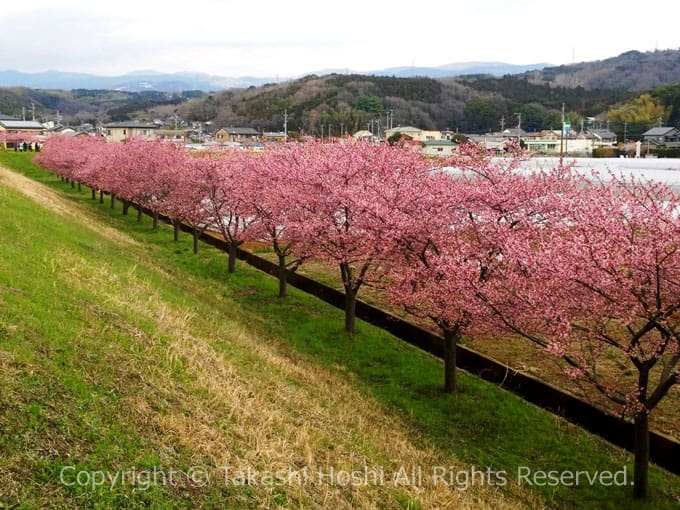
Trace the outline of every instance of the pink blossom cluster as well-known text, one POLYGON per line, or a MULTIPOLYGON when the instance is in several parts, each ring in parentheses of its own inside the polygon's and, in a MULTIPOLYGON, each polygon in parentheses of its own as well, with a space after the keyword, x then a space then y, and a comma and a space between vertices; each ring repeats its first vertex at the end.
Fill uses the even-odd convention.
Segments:
POLYGON ((29 131, 15 131, 17 132, 0 131, 0 143, 12 143, 23 142, 30 143, 37 142, 39 138, 35 132, 29 131))

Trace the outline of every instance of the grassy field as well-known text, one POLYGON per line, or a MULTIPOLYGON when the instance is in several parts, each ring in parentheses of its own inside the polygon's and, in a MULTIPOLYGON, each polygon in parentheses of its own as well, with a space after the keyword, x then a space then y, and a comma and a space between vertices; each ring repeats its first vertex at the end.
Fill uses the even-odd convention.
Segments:
MULTIPOLYGON (((564 374, 565 365, 560 358, 547 354, 545 349, 520 337, 509 335, 503 338, 481 336, 476 338, 468 337, 462 339, 461 344, 507 365, 513 369, 535 377, 576 396, 616 415, 621 411, 620 406, 586 383, 580 384, 564 374)), ((680 386, 674 386, 650 415, 650 425, 652 430, 673 437, 676 441, 680 441, 680 386)), ((442 331, 429 319, 415 317, 398 307, 389 305, 384 290, 377 286, 365 287, 359 292, 359 298, 372 305, 388 311, 396 316, 413 323, 440 336, 442 331)), ((320 282, 341 292, 343 287, 339 269, 321 261, 314 260, 306 262, 298 269, 298 273, 320 282)), ((636 384, 637 372, 633 370, 622 370, 622 366, 630 366, 620 353, 610 351, 606 361, 600 360, 600 374, 609 367, 613 371, 612 378, 618 378, 628 386, 636 384)), ((245 245, 247 249, 276 264, 278 259, 270 246, 252 242, 245 245)), ((657 366, 652 372, 652 381, 657 379, 663 366, 657 366)))
POLYGON ((630 499, 631 488, 600 479, 591 484, 582 474, 579 486, 556 485, 539 477, 548 472, 620 473, 632 480, 632 456, 490 384, 461 373, 459 395, 442 395, 440 362, 362 322, 352 343, 344 337, 342 312, 292 288, 289 300, 276 299, 277 281, 243 264, 233 276, 226 273, 226 255, 206 246, 193 256, 188 235, 175 244, 169 227, 152 233, 148 217, 141 223, 89 198, 89 190, 78 191, 29 163, 30 155, 0 151, 0 162, 31 178, 0 172, 0 238, 3 247, 0 274, 0 508, 414 508, 676 508, 680 502, 680 479, 659 469, 651 469, 652 498, 643 505, 630 499))

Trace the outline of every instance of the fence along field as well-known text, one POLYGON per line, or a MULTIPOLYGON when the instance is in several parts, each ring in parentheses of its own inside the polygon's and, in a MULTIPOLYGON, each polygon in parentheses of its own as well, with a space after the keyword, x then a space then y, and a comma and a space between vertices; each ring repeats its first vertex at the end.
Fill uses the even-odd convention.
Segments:
MULTIPOLYGON (((230 152, 196 159, 168 145, 136 141, 116 146, 89 140, 52 138, 37 161, 64 176, 150 210, 155 217, 162 213, 176 221, 188 220, 195 225, 215 224, 228 243, 230 272, 239 246, 248 239, 268 240, 290 248, 297 257, 326 259, 339 267, 345 291, 346 332, 353 337, 357 295, 364 284, 384 284, 392 301, 434 321, 444 335, 445 391, 456 391, 455 355, 460 336, 513 332, 545 348, 548 353, 564 358, 569 377, 587 381, 633 417, 635 432, 635 497, 646 496, 649 449, 649 415, 677 382, 680 354, 676 317, 678 309, 677 196, 665 185, 653 182, 627 183, 615 178, 604 186, 596 185, 564 166, 527 175, 516 171, 525 157, 519 153, 494 164, 481 149, 470 145, 435 169, 432 162, 402 148, 348 143, 291 145, 256 156, 230 152), (444 167, 466 168, 466 177, 453 177, 444 167), (599 364, 613 357, 618 361, 600 374, 599 364)), ((283 255, 281 275, 287 274, 283 255)))

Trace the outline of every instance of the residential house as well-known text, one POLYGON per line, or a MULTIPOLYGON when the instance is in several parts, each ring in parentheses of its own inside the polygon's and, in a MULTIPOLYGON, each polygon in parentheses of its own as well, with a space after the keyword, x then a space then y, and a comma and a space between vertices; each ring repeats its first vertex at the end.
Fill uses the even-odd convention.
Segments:
POLYGON ((429 140, 422 142, 421 152, 426 155, 433 156, 449 156, 455 151, 457 147, 456 143, 450 140, 429 140))
MULTIPOLYGON (((521 135, 526 148, 531 152, 538 154, 547 155, 559 154, 562 134, 560 131, 550 130, 544 130, 537 133, 521 135)), ((514 138, 508 134, 509 138, 514 138)), ((513 131, 517 131, 516 127, 513 131)))
POLYGON ((31 121, 17 120, 9 118, 5 118, 0 121, 0 142, 6 148, 14 148, 16 143, 28 142, 35 141, 36 137, 44 133, 44 129, 43 125, 36 121, 31 121))
POLYGON ((566 154, 580 156, 591 156, 593 151, 593 138, 588 136, 584 133, 575 133, 572 131, 563 134, 561 130, 546 130, 526 136, 521 139, 528 150, 537 154, 555 156, 562 154, 566 154))
POLYGON ((520 128, 507 128, 500 134, 506 138, 515 139, 519 139, 517 138, 523 139, 527 137, 528 133, 524 130, 520 128))
POLYGON ((52 130, 52 133, 57 134, 61 136, 75 136, 77 132, 75 129, 61 125, 52 130))
POLYGON ((36 121, 29 121, 9 119, 0 120, 0 131, 11 133, 26 132, 30 132, 36 134, 43 134, 44 128, 42 124, 36 121))
POLYGON ((593 141, 593 148, 610 147, 616 147, 617 143, 617 135, 609 129, 588 129, 586 132, 586 136, 591 138, 593 141))
POLYGON ((285 142, 288 138, 286 133, 282 131, 277 132, 263 132, 262 137, 263 141, 270 142, 285 142))
POLYGON ((165 142, 173 143, 178 144, 183 144, 188 141, 185 131, 182 129, 174 130, 176 129, 159 129, 156 133, 157 138, 165 142))
POLYGON ((491 150, 501 154, 506 148, 507 137, 500 134, 487 134, 481 135, 471 134, 467 135, 470 142, 476 143, 488 150, 491 150))
POLYGON ((376 138, 375 137, 371 131, 367 130, 360 130, 351 135, 354 140, 368 141, 372 141, 376 138))
POLYGON ((680 147, 680 129, 673 127, 655 127, 642 134, 643 141, 647 144, 652 145, 670 147, 680 147))
POLYGON ((424 130, 413 126, 399 126, 385 130, 385 138, 387 139, 398 133, 410 137, 413 141, 422 142, 441 140, 443 139, 442 133, 439 131, 424 130))
POLYGON ((156 124, 137 121, 124 121, 111 123, 104 125, 106 142, 122 142, 131 138, 147 140, 155 140, 157 136, 158 128, 156 124))
POLYGON ((218 142, 235 142, 252 141, 256 140, 260 137, 260 133, 256 130, 252 128, 245 128, 228 127, 219 129, 215 134, 214 140, 218 142))

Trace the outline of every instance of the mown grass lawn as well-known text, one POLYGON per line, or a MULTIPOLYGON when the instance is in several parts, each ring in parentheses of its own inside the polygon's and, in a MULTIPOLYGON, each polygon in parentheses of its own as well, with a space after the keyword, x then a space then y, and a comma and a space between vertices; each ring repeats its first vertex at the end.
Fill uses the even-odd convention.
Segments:
MULTIPOLYGON (((0 162, 57 191, 56 197, 74 206, 58 219, 7 189, 0 191, 0 207, 7 211, 0 220, 3 255, 0 259, 0 367, 2 372, 0 459, 0 502, 6 505, 82 507, 218 507, 323 507, 320 487, 197 487, 186 480, 176 486, 155 484, 142 491, 126 485, 114 491, 64 484, 59 478, 64 466, 76 465, 86 471, 165 467, 222 466, 230 462, 256 466, 317 465, 356 466, 363 459, 394 474, 403 461, 417 468, 422 461, 427 476, 440 461, 450 483, 447 497, 456 499, 456 506, 580 508, 676 508, 680 503, 679 478, 655 467, 650 470, 651 499, 643 504, 631 500, 631 488, 584 483, 569 487, 517 479, 518 472, 627 472, 628 483, 633 479, 631 455, 484 381, 461 373, 459 394, 452 396, 442 394, 442 363, 376 328, 361 322, 353 342, 344 336, 342 312, 292 288, 286 300, 276 298, 277 281, 242 263, 234 275, 226 275, 226 255, 205 245, 193 256, 188 234, 176 244, 168 227, 152 232, 149 217, 137 224, 136 216, 91 200, 89 190, 79 191, 31 164, 29 154, 0 151, 0 162), (477 473, 465 491, 465 476, 477 473)), ((431 508, 442 502, 431 476, 419 487, 368 487, 363 489, 331 487, 336 507, 431 508)))

